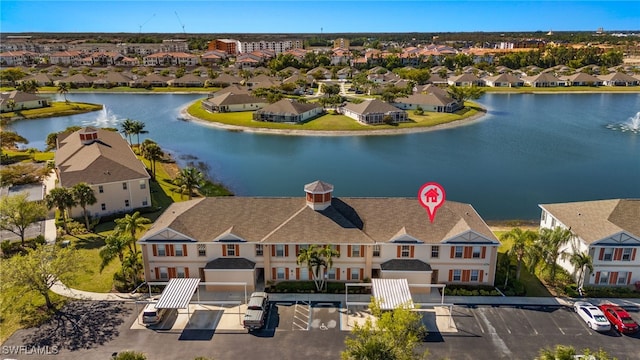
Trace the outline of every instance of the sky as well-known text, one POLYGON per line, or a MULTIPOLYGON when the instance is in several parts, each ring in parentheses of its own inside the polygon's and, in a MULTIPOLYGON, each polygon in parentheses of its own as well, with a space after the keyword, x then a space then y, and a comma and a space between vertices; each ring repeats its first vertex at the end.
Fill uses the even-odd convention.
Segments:
POLYGON ((234 1, 200 0, 175 1, 155 0, 118 0, 104 1, 82 0, 62 1, 0 0, 0 33, 36 32, 58 32, 191 33, 313 33, 436 32, 589 31, 594 31, 601 27, 606 31, 640 30, 640 1, 552 1, 548 0, 528 1, 418 1, 378 1, 374 0, 332 1, 305 0, 287 1, 258 1, 238 0, 234 1))

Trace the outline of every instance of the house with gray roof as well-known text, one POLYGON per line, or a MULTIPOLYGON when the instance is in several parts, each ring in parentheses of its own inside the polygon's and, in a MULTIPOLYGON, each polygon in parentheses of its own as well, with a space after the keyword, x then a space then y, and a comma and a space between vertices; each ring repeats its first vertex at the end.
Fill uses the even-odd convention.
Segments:
POLYGON ((275 103, 266 106, 260 110, 253 113, 253 120, 271 122, 278 122, 299 123, 307 121, 322 114, 324 111, 323 107, 316 104, 298 102, 292 99, 284 98, 275 103))
POLYGON ((417 93, 404 97, 395 99, 394 103, 392 105, 400 109, 407 110, 414 110, 419 107, 425 111, 432 112, 444 112, 451 113, 456 111, 462 107, 459 102, 447 95, 443 95, 440 93, 417 93))
POLYGON ((599 75, 598 77, 602 82, 604 86, 636 86, 640 84, 640 81, 632 76, 622 72, 614 72, 609 74, 603 75, 599 75))
POLYGON ((566 81, 567 86, 602 86, 603 81, 596 77, 592 75, 585 73, 578 72, 574 74, 566 76, 559 78, 566 81))
POLYGON ((524 85, 524 81, 512 74, 508 73, 504 73, 493 76, 489 76, 483 78, 487 86, 494 87, 521 87, 524 85))
POLYGON ((472 73, 465 73, 455 76, 449 77, 447 80, 448 85, 455 86, 484 86, 485 82, 472 73))
POLYGON ((543 72, 536 75, 530 76, 526 76, 522 77, 522 79, 526 85, 533 87, 549 87, 566 86, 566 81, 558 79, 557 77, 552 74, 548 72, 543 72))
MULTIPOLYGON (((587 254, 592 258, 593 272, 585 268, 584 282, 578 286, 622 286, 631 287, 640 284, 640 255, 638 251, 640 247, 640 199, 608 199, 603 200, 563 203, 543 204, 539 205, 542 211, 540 227, 552 229, 558 227, 571 230, 573 236, 569 243, 563 246, 560 250, 568 255, 578 252, 587 254)), ((579 272, 567 258, 562 257, 557 261, 559 265, 575 276, 579 272)))
POLYGON ((256 97, 246 93, 237 94, 232 92, 226 92, 220 95, 212 97, 202 101, 202 107, 206 110, 212 112, 229 112, 252 111, 258 110, 269 104, 265 99, 256 97))
POLYGON ((8 112, 31 109, 40 108, 50 106, 48 99, 37 95, 15 90, 12 91, 0 93, 0 112, 8 112))
POLYGON ((346 116, 350 117, 363 124, 369 125, 384 124, 386 120, 393 123, 406 122, 408 119, 407 112, 381 100, 377 99, 362 101, 364 102, 358 104, 352 103, 348 103, 344 106, 339 108, 339 111, 346 116))
POLYGON ((260 284, 284 281, 303 281, 312 279, 306 264, 297 264, 297 257, 301 250, 313 245, 328 246, 339 252, 339 256, 333 258, 333 266, 322 275, 329 281, 344 282, 360 282, 364 279, 379 278, 404 278, 411 284, 458 284, 493 285, 499 241, 471 205, 450 201, 444 202, 431 223, 424 209, 415 198, 379 198, 333 197, 334 185, 321 181, 315 181, 305 185, 300 197, 208 197, 172 204, 140 239, 146 281, 166 281, 175 277, 199 278, 207 282, 246 282, 248 291, 253 291, 260 284))
MULTIPOLYGON (((89 184, 93 190, 97 200, 96 204, 88 206, 87 209, 92 216, 100 216, 130 212, 136 209, 151 206, 151 199, 149 187, 150 176, 144 165, 136 156, 125 139, 118 132, 90 127, 86 127, 72 133, 59 135, 57 141, 57 149, 55 153, 55 168, 58 179, 58 186, 69 188, 81 182, 89 184)), ((72 209, 72 216, 80 216, 83 211, 80 207, 72 209)))

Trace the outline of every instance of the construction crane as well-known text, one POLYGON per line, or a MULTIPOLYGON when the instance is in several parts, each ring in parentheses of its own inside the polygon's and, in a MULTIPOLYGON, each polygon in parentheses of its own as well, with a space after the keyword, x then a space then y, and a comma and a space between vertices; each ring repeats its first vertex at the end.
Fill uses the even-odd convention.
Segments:
POLYGON ((182 28, 184 34, 186 35, 185 29, 185 25, 182 22, 177 12, 178 11, 174 11, 175 14, 182 28))
POLYGON ((150 18, 143 23, 144 24, 139 25, 139 34, 141 34, 142 27, 148 23, 153 17, 155 17, 156 14, 154 13, 150 18))

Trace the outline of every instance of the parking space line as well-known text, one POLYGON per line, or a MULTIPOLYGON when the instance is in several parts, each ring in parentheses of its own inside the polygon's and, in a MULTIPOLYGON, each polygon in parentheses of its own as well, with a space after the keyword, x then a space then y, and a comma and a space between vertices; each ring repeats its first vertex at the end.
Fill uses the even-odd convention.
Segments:
POLYGON ((537 335, 539 334, 538 332, 533 325, 529 319, 527 318, 526 313, 523 309, 519 309, 522 314, 523 318, 527 321, 533 330, 536 336, 537 335))
POLYGON ((294 312, 292 324, 292 331, 309 331, 311 312, 309 303, 301 302, 303 304, 296 303, 294 306, 294 312))
POLYGON ((510 334, 512 333, 507 323, 504 319, 502 315, 501 316, 501 311, 497 311, 497 313, 498 317, 502 320, 508 333, 510 334))
POLYGON ((559 330, 563 335, 567 335, 566 334, 554 319, 553 316, 549 316, 549 317, 554 324, 559 330))
POLYGON ((471 311, 471 313, 473 317, 476 321, 481 330, 482 333, 485 333, 485 331, 480 321, 476 316, 474 311, 471 311))

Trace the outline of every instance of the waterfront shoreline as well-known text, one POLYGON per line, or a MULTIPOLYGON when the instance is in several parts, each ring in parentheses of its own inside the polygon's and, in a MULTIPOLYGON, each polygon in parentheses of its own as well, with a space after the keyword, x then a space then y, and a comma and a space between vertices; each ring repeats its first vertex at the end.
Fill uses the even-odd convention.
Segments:
POLYGON ((373 136, 396 135, 401 135, 441 130, 470 125, 479 121, 487 114, 486 109, 466 118, 432 126, 416 127, 397 129, 365 130, 307 130, 285 129, 276 129, 249 127, 234 125, 223 124, 218 122, 204 120, 188 113, 188 105, 180 109, 180 120, 193 122, 201 125, 234 132, 241 132, 276 135, 297 136, 373 136))

